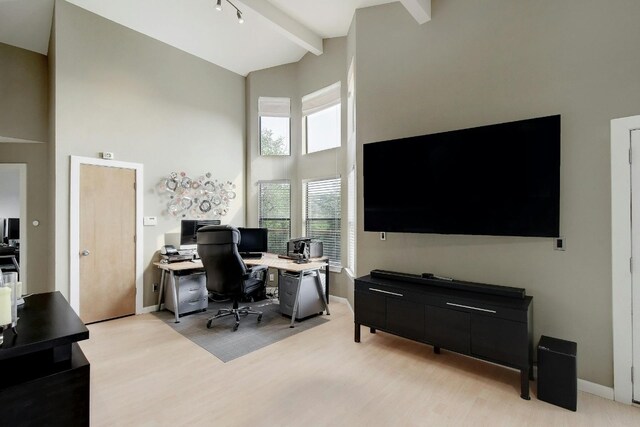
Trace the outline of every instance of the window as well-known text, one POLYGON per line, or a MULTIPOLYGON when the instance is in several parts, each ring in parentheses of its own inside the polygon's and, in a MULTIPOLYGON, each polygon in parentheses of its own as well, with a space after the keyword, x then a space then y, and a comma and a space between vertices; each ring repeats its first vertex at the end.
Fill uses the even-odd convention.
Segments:
POLYGON ((329 257, 331 266, 341 266, 341 178, 335 179, 327 179, 307 182, 304 187, 305 210, 304 215, 304 220, 305 236, 322 241, 324 255, 329 257))
POLYGON ((290 211, 290 194, 291 196, 290 183, 287 181, 263 181, 259 183, 258 209, 259 213, 259 227, 268 229, 268 253, 287 254, 287 243, 290 239, 291 220, 290 211))
POLYGON ((290 155, 290 98, 260 97, 258 101, 258 109, 260 124, 260 155, 290 155))
POLYGON ((305 96, 302 99, 303 133, 306 144, 306 154, 338 147, 341 145, 341 100, 340 95, 341 85, 339 81, 337 83, 305 96))
POLYGON ((356 205, 357 201, 356 197, 355 180, 355 167, 351 169, 348 175, 347 182, 347 217, 348 225, 347 223, 348 237, 348 269, 354 277, 356 272, 355 267, 356 236, 355 219, 356 205))

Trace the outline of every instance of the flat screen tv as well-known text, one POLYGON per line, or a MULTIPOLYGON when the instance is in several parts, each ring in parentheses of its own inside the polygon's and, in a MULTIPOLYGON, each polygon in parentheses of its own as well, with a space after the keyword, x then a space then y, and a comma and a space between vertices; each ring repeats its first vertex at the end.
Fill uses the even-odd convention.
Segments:
POLYGON ((560 115, 545 117, 367 144, 363 148, 364 222, 365 231, 475 235, 559 237, 560 153, 560 115))
POLYGON ((267 252, 268 240, 268 229, 264 228, 238 228, 240 235, 240 242, 238 246, 238 251, 241 253, 256 252, 267 252))

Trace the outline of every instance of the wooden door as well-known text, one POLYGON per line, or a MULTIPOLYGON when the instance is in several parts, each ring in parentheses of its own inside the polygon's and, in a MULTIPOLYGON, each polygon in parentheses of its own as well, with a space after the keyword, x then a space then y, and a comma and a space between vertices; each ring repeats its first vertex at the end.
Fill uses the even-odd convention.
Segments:
POLYGON ((80 165, 80 253, 73 256, 80 256, 80 317, 86 323, 95 322, 135 314, 136 291, 135 268, 135 242, 136 218, 135 201, 136 197, 135 180, 135 170, 91 165, 80 165))

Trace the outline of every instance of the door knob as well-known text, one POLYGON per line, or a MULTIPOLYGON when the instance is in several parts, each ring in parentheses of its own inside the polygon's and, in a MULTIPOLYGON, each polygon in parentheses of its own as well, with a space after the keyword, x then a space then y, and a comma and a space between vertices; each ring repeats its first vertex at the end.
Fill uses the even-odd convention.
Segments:
POLYGON ((81 253, 82 256, 86 256, 90 255, 90 251, 85 249, 85 251, 84 249, 81 253))

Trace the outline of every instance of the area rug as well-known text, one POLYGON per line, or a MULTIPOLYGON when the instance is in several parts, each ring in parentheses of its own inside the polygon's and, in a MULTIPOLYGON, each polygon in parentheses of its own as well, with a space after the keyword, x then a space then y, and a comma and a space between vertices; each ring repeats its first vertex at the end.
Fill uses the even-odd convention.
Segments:
POLYGON ((236 319, 232 316, 214 320, 211 329, 207 329, 206 324, 207 319, 217 313, 220 308, 226 308, 231 306, 231 302, 221 303, 209 302, 208 311, 186 315, 180 318, 180 323, 174 323, 175 318, 172 312, 166 310, 152 313, 165 322, 169 326, 206 350, 225 363, 286 338, 305 331, 329 321, 329 317, 322 315, 295 322, 295 328, 289 328, 291 318, 283 316, 280 312, 278 300, 267 300, 242 305, 248 305, 257 311, 263 312, 262 321, 258 323, 256 317, 252 315, 241 318, 239 329, 234 333, 232 327, 236 319))

